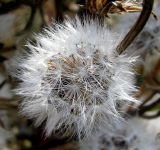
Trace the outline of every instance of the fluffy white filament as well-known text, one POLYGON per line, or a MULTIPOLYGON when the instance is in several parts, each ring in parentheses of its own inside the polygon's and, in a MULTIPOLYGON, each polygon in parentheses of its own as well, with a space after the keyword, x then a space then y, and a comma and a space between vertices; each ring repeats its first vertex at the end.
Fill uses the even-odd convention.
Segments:
POLYGON ((80 145, 80 150, 158 150, 160 149, 160 145, 159 140, 160 142, 159 133, 160 130, 159 125, 159 118, 157 119, 148 121, 137 118, 131 118, 133 119, 129 119, 127 123, 125 125, 116 127, 115 131, 109 134, 105 131, 96 135, 96 136, 85 139, 80 145))
POLYGON ((84 20, 83 23, 78 19, 72 20, 74 21, 68 20, 62 25, 57 24, 53 28, 52 26, 44 30, 43 33, 36 36, 36 44, 28 43, 27 46, 29 51, 24 54, 14 58, 12 64, 16 66, 16 70, 14 67, 13 75, 21 81, 16 91, 17 94, 23 97, 23 100, 21 106, 22 113, 30 118, 35 119, 35 124, 39 126, 45 121, 45 130, 47 136, 56 130, 66 131, 70 129, 80 136, 84 136, 89 135, 104 128, 113 129, 120 117, 120 106, 129 104, 136 101, 132 96, 135 89, 133 82, 133 72, 132 65, 135 60, 135 56, 134 58, 123 55, 118 55, 115 49, 118 43, 118 36, 99 24, 97 20, 84 20))

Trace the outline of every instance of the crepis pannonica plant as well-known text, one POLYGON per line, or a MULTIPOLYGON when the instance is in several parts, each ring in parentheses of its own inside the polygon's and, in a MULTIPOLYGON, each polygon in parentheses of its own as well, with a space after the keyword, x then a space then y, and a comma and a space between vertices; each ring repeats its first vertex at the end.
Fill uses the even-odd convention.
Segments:
MULTIPOLYGON (((22 101, 20 107, 22 113, 29 118, 35 120, 35 125, 39 126, 45 122, 45 132, 47 137, 55 131, 59 130, 63 134, 69 130, 73 131, 79 138, 95 134, 101 130, 108 129, 108 132, 112 130, 122 118, 122 114, 121 105, 128 105, 138 101, 132 96, 136 90, 134 83, 134 76, 133 65, 137 58, 126 55, 128 54, 123 53, 137 35, 141 31, 147 20, 151 11, 150 9, 145 9, 142 11, 145 16, 140 15, 139 19, 123 40, 121 40, 119 36, 99 23, 98 19, 86 17, 81 20, 78 16, 74 19, 67 19, 61 24, 57 24, 44 29, 42 33, 35 35, 35 43, 29 42, 27 44, 28 52, 25 52, 14 57, 11 61, 13 66, 11 70, 13 76, 20 81, 18 86, 15 90, 16 94, 21 96, 23 100, 22 101)), ((152 5, 151 1, 145 0, 145 4, 152 5)))

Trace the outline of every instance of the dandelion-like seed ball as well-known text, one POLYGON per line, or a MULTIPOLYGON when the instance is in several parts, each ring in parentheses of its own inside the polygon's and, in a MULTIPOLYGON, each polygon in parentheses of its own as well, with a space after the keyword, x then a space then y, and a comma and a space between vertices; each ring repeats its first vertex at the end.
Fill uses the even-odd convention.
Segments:
POLYGON ((108 132, 103 131, 96 135, 84 140, 79 142, 80 150, 158 150, 160 149, 159 136, 159 119, 154 119, 149 121, 144 119, 141 119, 137 117, 135 117, 127 120, 126 124, 121 126, 122 125, 119 125, 116 127, 114 132, 108 134, 108 132))
POLYGON ((117 40, 118 37, 109 30, 99 24, 98 20, 86 19, 82 22, 77 18, 74 20, 66 20, 62 26, 58 24, 53 27, 49 27, 43 30, 43 33, 36 36, 36 44, 28 43, 27 45, 30 51, 20 56, 13 60, 12 64, 15 64, 17 72, 12 73, 21 81, 16 91, 17 94, 22 96, 23 100, 21 104, 21 109, 22 113, 30 118, 35 119, 35 124, 38 126, 45 122, 45 127, 46 135, 48 136, 55 131, 67 131, 68 128, 80 137, 91 135, 104 128, 112 129, 119 119, 120 118, 119 106, 129 104, 136 101, 132 96, 132 95, 135 90, 133 79, 133 72, 132 65, 136 58, 129 57, 125 55, 118 55, 115 49, 118 43, 117 40))

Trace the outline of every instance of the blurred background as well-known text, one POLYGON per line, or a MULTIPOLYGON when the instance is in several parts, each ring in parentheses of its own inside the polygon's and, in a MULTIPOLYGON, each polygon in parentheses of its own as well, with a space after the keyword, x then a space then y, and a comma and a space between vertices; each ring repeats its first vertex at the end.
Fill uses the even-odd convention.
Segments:
MULTIPOLYGON (((62 137, 56 136, 56 135, 49 138, 44 138, 43 131, 43 126, 38 128, 34 128, 32 121, 20 115, 18 108, 18 104, 20 99, 13 94, 12 90, 16 85, 7 72, 6 64, 9 64, 9 59, 14 56, 16 52, 25 49, 25 44, 28 39, 32 40, 33 34, 41 31, 43 27, 57 23, 61 23, 67 17, 73 17, 76 15, 82 16, 84 12, 87 12, 85 0, 0 0, 0 150, 74 150, 78 149, 78 145, 76 141, 76 137, 72 139, 68 139, 66 135, 62 137)), ((128 49, 127 52, 133 55, 139 55, 140 59, 140 63, 138 63, 135 69, 137 72, 137 82, 138 90, 135 96, 142 101, 142 105, 138 109, 138 116, 150 121, 151 120, 160 117, 160 19, 160 0, 155 0, 153 12, 147 24, 141 33, 128 49)), ((140 12, 135 13, 130 13, 122 12, 122 14, 112 12, 111 14, 107 14, 105 18, 105 25, 115 32, 117 32, 123 36, 130 29, 140 12)), ((127 108, 130 113, 134 114, 136 112, 131 108, 127 108)), ((158 121, 160 127, 160 120, 159 122, 158 121)))

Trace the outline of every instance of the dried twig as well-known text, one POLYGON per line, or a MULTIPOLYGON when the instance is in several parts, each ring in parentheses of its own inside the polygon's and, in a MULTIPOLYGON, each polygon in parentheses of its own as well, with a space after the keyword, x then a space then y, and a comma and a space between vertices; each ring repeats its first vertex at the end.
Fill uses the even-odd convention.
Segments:
POLYGON ((151 115, 148 115, 146 114, 147 112, 155 107, 160 104, 160 98, 158 99, 154 102, 149 105, 145 105, 145 102, 144 104, 140 106, 140 108, 139 112, 138 112, 141 117, 148 119, 156 118, 156 117, 160 116, 160 110, 158 110, 155 114, 151 115))
POLYGON ((11 99, 0 98, 0 109, 3 110, 1 109, 10 110, 16 110, 18 107, 18 105, 16 101, 11 99))

